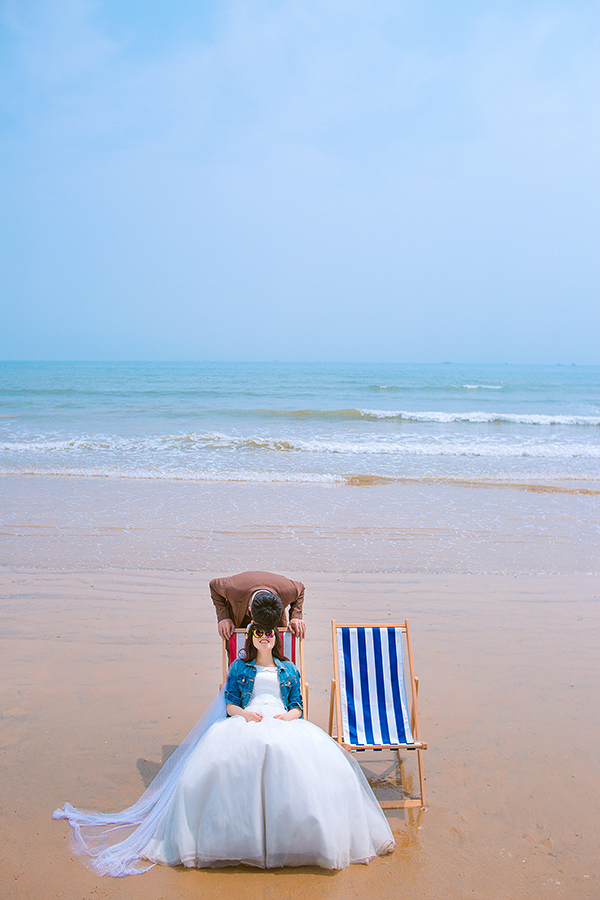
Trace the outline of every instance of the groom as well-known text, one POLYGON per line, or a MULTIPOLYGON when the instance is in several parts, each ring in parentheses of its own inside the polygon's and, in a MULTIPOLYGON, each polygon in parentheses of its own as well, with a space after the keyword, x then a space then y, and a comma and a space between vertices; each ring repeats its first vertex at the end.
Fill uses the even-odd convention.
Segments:
POLYGON ((293 581, 282 575, 260 571, 249 571, 227 577, 214 579, 209 583, 211 597, 216 609, 218 624, 218 632, 222 639, 227 640, 233 632, 234 628, 245 627, 251 620, 251 608, 254 599, 261 600, 263 594, 278 597, 283 604, 283 612, 278 624, 282 628, 287 626, 286 608, 289 609, 289 628, 297 637, 304 638, 306 629, 305 623, 302 618, 302 610, 305 588, 301 582, 293 581))

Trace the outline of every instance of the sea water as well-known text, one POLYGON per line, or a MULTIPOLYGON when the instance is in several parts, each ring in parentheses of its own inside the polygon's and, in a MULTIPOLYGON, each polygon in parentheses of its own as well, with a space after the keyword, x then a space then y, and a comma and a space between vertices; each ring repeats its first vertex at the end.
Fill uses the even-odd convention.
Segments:
POLYGON ((77 475, 87 477, 158 479, 204 482, 377 484, 391 481, 422 483, 467 483, 475 485, 530 484, 577 492, 596 491, 600 486, 600 367, 569 366, 348 364, 303 363, 157 362, 0 362, 0 474, 77 475))
POLYGON ((71 363, 0 363, 0 472, 1 516, 0 565, 87 569, 100 567, 189 569, 215 574, 254 568, 290 572, 437 572, 539 574, 586 574, 600 572, 600 367, 254 363, 71 363))

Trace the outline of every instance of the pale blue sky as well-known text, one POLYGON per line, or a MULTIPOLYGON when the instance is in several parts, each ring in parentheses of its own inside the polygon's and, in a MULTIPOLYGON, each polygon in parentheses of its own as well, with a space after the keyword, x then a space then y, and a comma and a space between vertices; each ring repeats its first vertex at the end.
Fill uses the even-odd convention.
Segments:
POLYGON ((220 0, 9 0, 3 2, 0 47, 0 164, 3 204, 0 250, 3 307, 0 359, 254 359, 600 363, 599 194, 600 4, 578 0, 220 0))

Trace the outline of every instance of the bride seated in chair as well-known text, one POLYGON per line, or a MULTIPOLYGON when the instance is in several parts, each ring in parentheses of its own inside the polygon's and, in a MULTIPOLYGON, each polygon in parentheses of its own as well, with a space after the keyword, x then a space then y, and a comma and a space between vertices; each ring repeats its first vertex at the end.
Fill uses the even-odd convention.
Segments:
POLYGON ((303 718, 299 670, 284 657, 277 627, 282 608, 252 611, 261 624, 253 620, 248 627, 244 658, 233 661, 224 690, 225 708, 209 726, 196 734, 179 763, 158 788, 159 798, 145 816, 129 816, 139 828, 116 845, 108 823, 126 826, 126 813, 98 821, 67 805, 54 816, 69 819, 76 832, 76 850, 89 856, 91 867, 109 874, 126 874, 146 870, 152 864, 216 867, 242 864, 266 868, 286 866, 314 865, 329 869, 341 869, 352 863, 364 863, 395 848, 391 829, 359 765, 321 729, 303 718), (102 826, 100 837, 88 841, 81 826, 102 826), (102 830, 106 832, 107 842, 104 846, 102 830))

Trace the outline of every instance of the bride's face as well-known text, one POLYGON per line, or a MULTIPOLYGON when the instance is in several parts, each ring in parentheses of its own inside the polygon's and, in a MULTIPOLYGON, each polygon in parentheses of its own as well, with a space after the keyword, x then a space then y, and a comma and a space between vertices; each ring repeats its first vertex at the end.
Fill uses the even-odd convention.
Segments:
POLYGON ((253 636, 253 644, 257 650, 261 649, 263 650, 272 651, 275 645, 275 630, 265 630, 259 629, 254 631, 253 636))

